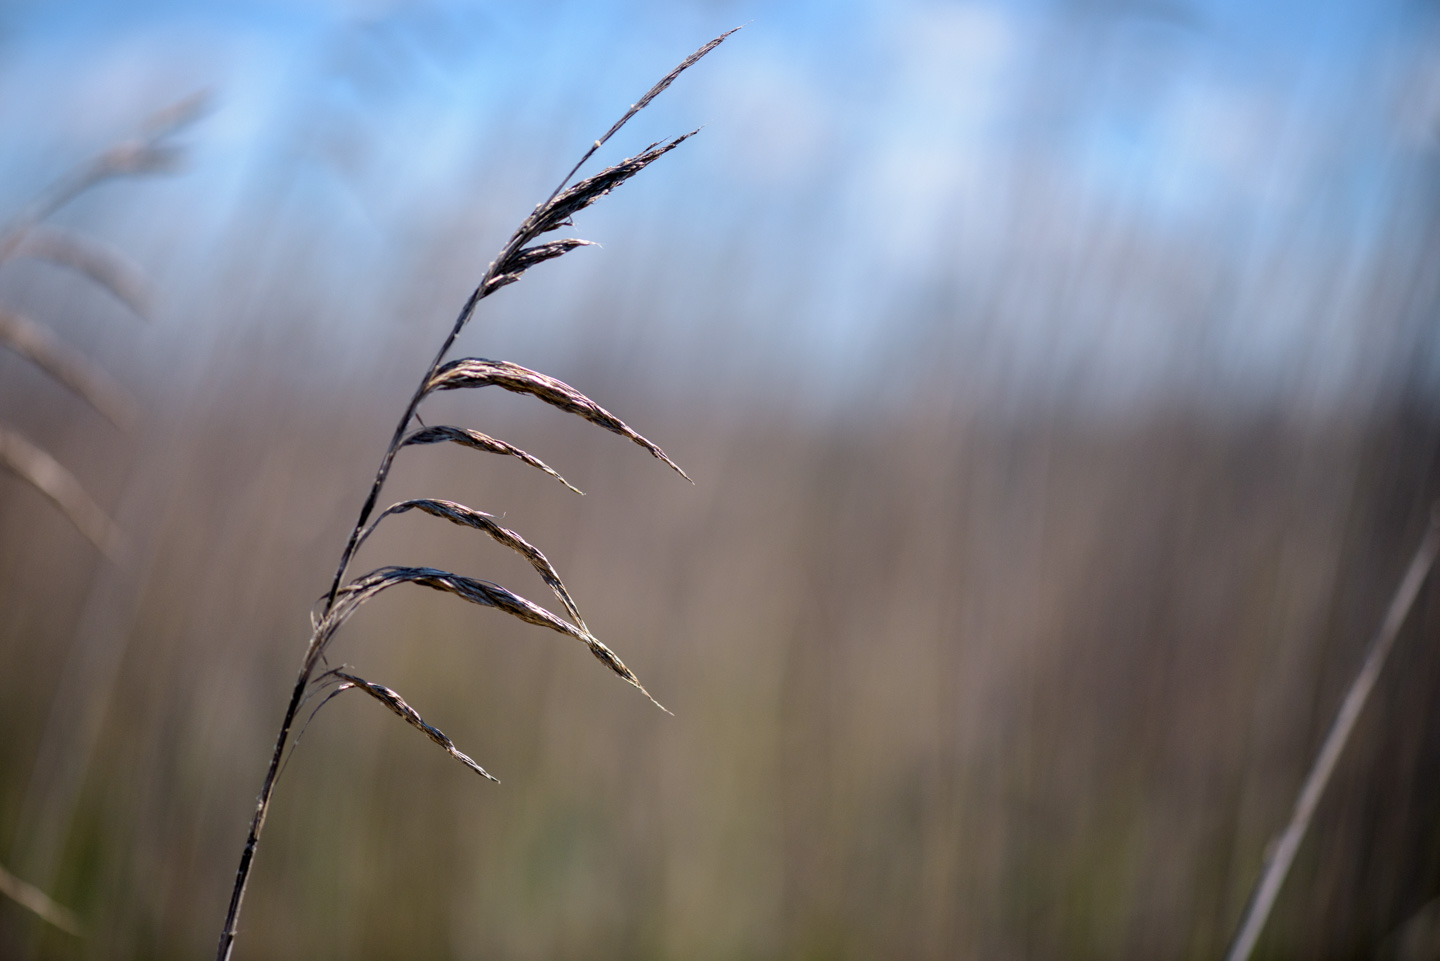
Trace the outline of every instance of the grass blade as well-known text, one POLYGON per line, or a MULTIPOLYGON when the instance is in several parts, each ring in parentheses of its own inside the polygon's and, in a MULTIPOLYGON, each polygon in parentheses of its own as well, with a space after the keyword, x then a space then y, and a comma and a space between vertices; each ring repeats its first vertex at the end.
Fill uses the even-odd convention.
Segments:
MULTIPOLYGON (((480 301, 495 290, 517 279, 530 265, 559 256, 583 242, 571 240, 529 247, 538 234, 558 226, 694 134, 659 144, 566 190, 568 183, 595 151, 684 71, 734 33, 733 29, 704 45, 658 82, 589 149, 546 201, 538 205, 506 243, 461 308, 396 425, 337 564, 319 622, 315 626, 282 721, 252 817, 216 953, 217 961, 230 961, 245 892, 288 739, 318 663, 336 630, 366 600, 395 583, 417 583, 462 597, 474 603, 499 608, 526 621, 581 638, 600 661, 636 687, 663 709, 612 651, 590 633, 495 585, 428 568, 383 568, 345 584, 348 568, 377 503, 398 451, 411 444, 449 440, 518 457, 555 476, 560 476, 529 456, 475 432, 409 432, 421 403, 433 390, 482 385, 463 382, 463 375, 442 386, 435 381, 459 334, 472 319, 480 301)), ((660 449, 566 385, 522 368, 485 362, 507 373, 506 389, 535 394, 630 438, 689 479, 660 449)), ((0 241, 0 261, 7 255, 0 241)))
POLYGON ((136 176, 173 170, 178 164, 183 151, 166 141, 205 114, 210 100, 209 93, 201 90, 153 114, 143 123, 137 136, 111 147, 62 178, 10 223, 0 241, 0 262, 10 259, 40 222, 75 198, 101 183, 120 177, 136 176))

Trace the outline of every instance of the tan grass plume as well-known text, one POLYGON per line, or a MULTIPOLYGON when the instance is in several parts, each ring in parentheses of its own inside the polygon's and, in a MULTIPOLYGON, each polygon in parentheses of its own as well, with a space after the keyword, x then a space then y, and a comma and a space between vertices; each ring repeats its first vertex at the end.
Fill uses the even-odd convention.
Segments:
POLYGON ((730 30, 700 47, 651 88, 600 138, 594 142, 546 200, 537 205, 510 237, 465 302, 398 421, 341 555, 330 588, 312 619, 312 633, 280 727, 243 850, 217 952, 218 961, 230 958, 247 882, 273 792, 300 707, 321 685, 341 682, 320 704, 348 689, 368 693, 459 760, 486 777, 492 777, 392 689, 341 669, 316 673, 337 631, 363 604, 393 586, 415 583, 580 640, 603 665, 650 697, 636 675, 585 624, 574 601, 547 557, 520 535, 499 525, 490 514, 450 501, 420 499, 398 502, 371 519, 396 455, 407 447, 449 442, 518 459, 574 488, 549 466, 521 450, 478 431, 456 426, 418 426, 418 409, 426 398, 439 391, 491 386, 531 396, 629 439, 689 479, 664 451, 582 393, 554 378, 512 363, 473 357, 445 361, 458 335, 471 320, 480 301, 519 279, 532 267, 591 243, 577 238, 541 241, 541 235, 573 224, 571 219, 694 135, 694 131, 650 145, 639 153, 572 184, 574 177, 599 148, 684 72, 736 31, 730 30), (384 519, 414 510, 481 532, 526 558, 563 606, 568 620, 496 583, 429 567, 386 566, 346 581, 354 555, 384 519))

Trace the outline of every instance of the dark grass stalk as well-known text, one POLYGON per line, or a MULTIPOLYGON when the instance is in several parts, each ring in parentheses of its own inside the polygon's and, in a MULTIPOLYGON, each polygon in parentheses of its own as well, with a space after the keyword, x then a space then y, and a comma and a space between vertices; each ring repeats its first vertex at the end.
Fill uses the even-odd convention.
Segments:
POLYGON ((1249 899, 1247 908, 1226 956, 1226 961, 1248 961, 1251 955, 1339 759, 1399 633, 1440 551, 1440 503, 1432 507, 1429 527, 1400 582, 1360 668, 1346 694, 1297 797, 1289 824, 1270 845, 1264 868, 1249 899))
MULTIPOLYGON (((515 365, 472 358, 445 365, 455 340, 474 315, 480 302, 502 287, 519 280, 527 269, 589 243, 572 238, 536 243, 540 235, 570 224, 573 217, 693 135, 694 131, 656 144, 575 184, 570 183, 595 152, 679 76, 736 31, 731 30, 706 43, 647 91, 604 135, 593 143, 545 201, 536 206, 492 261, 459 312, 397 422, 356 521, 342 551, 285 710, 245 842, 217 952, 217 961, 228 961, 232 952, 245 891, 274 789, 297 716, 308 695, 328 643, 343 622, 368 598, 397 583, 419 583, 582 639, 601 662, 644 692, 636 676, 585 628, 576 611, 573 625, 496 585, 428 568, 383 568, 345 585, 345 575, 359 547, 374 526, 367 527, 396 456, 405 446, 451 439, 480 449, 513 455, 551 474, 555 473, 526 454, 484 435, 452 427, 449 434, 409 433, 423 399, 436 390, 494 385, 531 394, 615 432, 624 434, 679 471, 661 450, 569 386, 515 365), (490 364, 496 376, 462 382, 467 366, 490 364)), ((488 778, 488 773, 456 749, 443 734, 424 722, 393 690, 347 673, 342 688, 364 690, 488 778)), ((536 549, 520 540, 509 545, 529 557, 549 583, 553 572, 536 549)), ((479 521, 480 512, 470 512, 463 521, 496 536, 498 531, 479 521)), ((469 509, 457 504, 435 512, 454 520, 469 509)), ((573 605, 556 576, 554 585, 569 609, 573 605)), ((402 512, 400 504, 380 516, 402 512)), ((499 538, 519 536, 505 530, 499 538)))

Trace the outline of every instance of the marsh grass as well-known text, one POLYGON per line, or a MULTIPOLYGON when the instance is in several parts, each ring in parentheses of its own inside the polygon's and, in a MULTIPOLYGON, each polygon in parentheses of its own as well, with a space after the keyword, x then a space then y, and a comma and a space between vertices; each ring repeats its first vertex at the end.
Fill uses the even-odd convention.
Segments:
MULTIPOLYGON (((172 171, 182 154, 172 139, 203 112, 208 97, 196 94, 151 115, 131 138, 117 143, 65 175, 13 218, 0 235, 0 266, 24 259, 48 261, 105 290, 137 317, 146 318, 151 299, 145 277, 122 254, 85 235, 49 224, 47 219, 78 197, 111 180, 172 171)), ((84 401, 120 431, 131 432, 140 420, 139 406, 128 391, 82 352, 68 345, 41 322, 0 303, 0 345, 26 360, 84 401)), ((0 465, 49 499, 86 539, 114 564, 123 564, 128 553, 124 532, 78 478, 39 442, 0 422, 0 465)), ((74 913, 51 899, 44 891, 0 866, 0 892, 56 928, 78 937, 82 929, 74 913)))
POLYGON ((569 384, 509 362, 471 356, 445 362, 454 343, 484 298, 519 280, 531 268, 592 243, 579 238, 542 241, 542 235, 574 224, 571 219, 698 132, 694 131, 649 145, 642 151, 572 184, 580 170, 607 141, 687 70, 736 31, 731 29, 700 47, 653 86, 586 150, 546 200, 537 205, 504 245, 466 301, 402 413, 341 555, 329 590, 312 619, 312 633, 279 730, 240 861, 217 951, 219 961, 230 958, 247 883, 273 792, 299 711, 312 694, 329 688, 318 709, 343 691, 358 690, 370 695, 476 773, 495 779, 424 718, 394 690, 340 667, 318 672, 334 635, 361 606, 391 587, 415 583, 580 640, 604 666, 650 697, 636 675, 588 627, 552 565, 539 550, 483 512, 449 501, 422 499, 396 503, 370 521, 396 456, 408 446, 444 442, 515 457, 565 482, 552 469, 517 448, 463 427, 425 425, 417 416, 422 402, 435 392, 497 386, 508 391, 528 395, 633 441, 688 480, 688 476, 656 445, 569 384), (347 573, 360 547, 383 519, 414 510, 484 533, 524 557, 563 603, 568 620, 497 584, 430 567, 385 566, 346 582, 347 573))
MULTIPOLYGON (((204 111, 208 97, 200 93, 177 102, 148 118, 133 137, 115 144, 59 179, 14 218, 0 235, 0 266, 19 258, 43 259, 72 271, 109 292, 139 318, 147 315, 150 298, 144 278, 121 254, 83 235, 47 223, 48 218, 78 197, 111 180, 173 171, 182 152, 172 139, 204 111)), ((0 345, 24 358, 76 394, 120 430, 132 429, 140 416, 132 396, 103 369, 55 336, 45 325, 0 304, 0 345)), ((77 478, 39 444, 0 423, 0 464, 50 499, 87 539, 114 561, 125 553, 124 535, 77 478)))

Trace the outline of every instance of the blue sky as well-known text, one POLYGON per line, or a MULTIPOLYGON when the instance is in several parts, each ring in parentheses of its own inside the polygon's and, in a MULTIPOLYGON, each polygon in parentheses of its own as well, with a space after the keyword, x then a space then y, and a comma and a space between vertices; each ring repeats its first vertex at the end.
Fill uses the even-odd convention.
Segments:
MULTIPOLYGON (((736 246, 747 277, 722 319, 774 363, 837 384, 908 342, 923 360, 936 356, 934 331, 909 322, 922 305, 943 301, 951 313, 942 351, 1005 389, 1081 390, 1125 398, 1176 383, 1175 364, 1204 393, 1293 382, 1335 395, 1376 374, 1355 344, 1371 336, 1357 298, 1417 242, 1404 228, 1440 129, 1440 54, 1431 17, 1412 3, 975 2, 697 3, 334 3, 14 3, 0 17, 0 120, 12 135, 0 149, 12 209, 63 161, 104 145, 156 105, 201 86, 216 91, 216 111, 195 132, 186 183, 143 194, 197 236, 210 236, 282 197, 286 216, 316 223, 311 240, 353 265, 399 237, 419 237, 467 206, 501 221, 521 216, 582 146, 658 75, 705 38, 741 22, 748 28, 642 115, 608 159, 701 123, 708 128, 683 160, 647 171, 650 187, 586 221, 610 246, 652 249, 638 217, 679 212, 672 249, 736 246), (1104 258, 1134 262, 1131 276, 1104 258), (1304 249, 1310 266, 1286 259, 1304 249)), ((674 350, 686 350, 684 332, 660 335, 674 350)), ((585 266, 558 287, 595 281, 585 266)))

